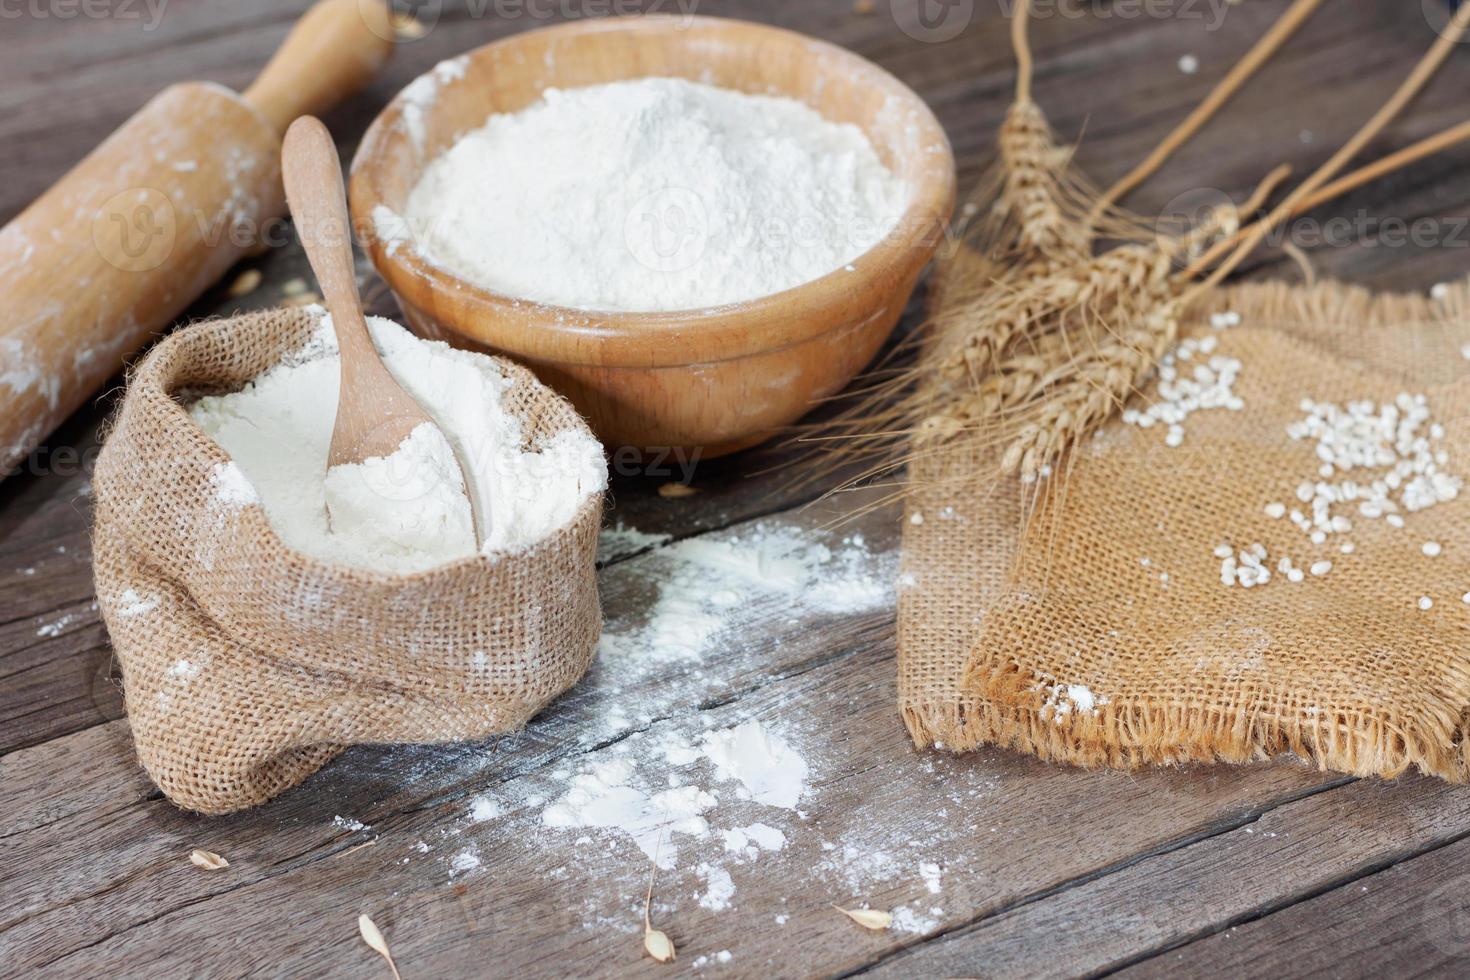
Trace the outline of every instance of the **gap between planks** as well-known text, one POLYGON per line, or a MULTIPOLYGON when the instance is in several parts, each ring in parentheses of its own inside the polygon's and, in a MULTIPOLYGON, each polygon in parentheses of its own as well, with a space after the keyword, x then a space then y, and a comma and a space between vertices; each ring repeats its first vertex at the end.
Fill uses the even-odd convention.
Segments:
POLYGON ((1410 850, 1362 867, 1316 887, 1304 890, 1283 901, 1268 903, 1256 910, 1232 918, 1173 943, 1148 952, 1143 952, 1107 971, 1106 975, 1131 974, 1133 967, 1146 967, 1160 957, 1191 947, 1231 929, 1264 920, 1368 879, 1375 878, 1403 864, 1408 864, 1469 839, 1470 828, 1441 840, 1431 842, 1416 850, 1410 850))

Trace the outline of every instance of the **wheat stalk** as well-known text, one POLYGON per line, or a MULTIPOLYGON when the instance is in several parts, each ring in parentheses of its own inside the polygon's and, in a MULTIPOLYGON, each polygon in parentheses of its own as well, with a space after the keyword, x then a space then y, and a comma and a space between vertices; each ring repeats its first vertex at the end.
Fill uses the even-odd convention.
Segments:
MULTIPOLYGON (((1230 272, 1278 221, 1326 194, 1324 187, 1350 158, 1399 113, 1470 27, 1470 5, 1465 5, 1402 86, 1358 134, 1265 219, 1240 232, 1239 213, 1257 212, 1287 173, 1282 167, 1268 175, 1240 212, 1228 207, 1178 235, 1154 235, 1138 220, 1113 208, 1113 203, 1192 135, 1321 3, 1300 0, 1202 105, 1138 168, 1106 194, 1099 194, 1076 172, 1031 94, 1032 59, 1027 35, 1030 0, 1019 0, 1011 28, 1018 69, 1015 101, 999 131, 999 164, 962 212, 983 219, 965 230, 962 247, 943 254, 935 285, 937 301, 912 345, 920 351, 916 367, 883 373, 855 406, 818 428, 826 442, 818 453, 839 464, 860 453, 877 461, 852 482, 860 482, 959 445, 995 449, 995 478, 1012 473, 1034 482, 1059 467, 1067 453, 1112 416, 1145 382, 1177 339, 1184 314, 1203 292, 1230 272), (1092 255, 1096 239, 1122 243, 1101 255, 1092 255), (1195 281, 1224 257, 1203 282, 1195 281)), ((1336 191, 1470 136, 1458 127, 1326 188, 1336 191)))
POLYGON ((1056 386, 1034 420, 1022 426, 1001 457, 1000 471, 1007 475, 1019 472, 1023 482, 1032 482, 1049 473, 1065 453, 1112 416, 1153 371, 1159 360, 1173 345, 1179 333, 1179 307, 1176 298, 1166 298, 1141 318, 1136 328, 1114 341, 1105 344, 1064 383, 1056 386))

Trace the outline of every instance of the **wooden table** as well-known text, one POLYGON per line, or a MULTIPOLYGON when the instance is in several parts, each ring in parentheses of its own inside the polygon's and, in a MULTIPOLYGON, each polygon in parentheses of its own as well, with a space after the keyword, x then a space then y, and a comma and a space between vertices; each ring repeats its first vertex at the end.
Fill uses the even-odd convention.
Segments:
MULTIPOLYGON (((181 812, 160 796, 135 764, 89 569, 89 469, 115 389, 72 419, 0 494, 0 973, 69 976, 387 974, 353 923, 365 911, 384 929, 405 977, 607 974, 978 976, 1126 973, 1454 974, 1470 966, 1470 791, 1427 779, 1354 780, 1289 762, 1122 773, 1077 771, 994 750, 963 757, 915 752, 895 712, 893 613, 797 616, 764 608, 732 653, 630 679, 599 668, 519 735, 476 745, 355 748, 301 787, 254 811, 212 820, 181 812), (640 957, 641 908, 649 861, 617 832, 554 832, 538 819, 558 772, 581 769, 643 737, 688 737, 754 717, 800 746, 813 768, 802 814, 775 813, 787 847, 729 869, 735 889, 727 909, 707 909, 699 863, 719 859, 720 838, 680 838, 677 863, 657 880, 653 915, 681 947, 676 968, 640 957), (831 903, 909 909, 908 928, 866 933, 831 909, 831 903), (493 820, 471 821, 471 800, 486 792, 518 802, 493 820), (203 873, 186 860, 194 846, 227 855, 228 871, 203 873), (480 868, 456 873, 452 856, 473 847, 480 868), (938 891, 931 892, 919 864, 938 865, 938 891)), ((201 76, 242 88, 286 32, 305 0, 172 0, 155 25, 142 2, 94 19, 85 5, 46 0, 5 7, 0 56, 0 218, 7 219, 166 82, 201 76)), ((1063 134, 1083 133, 1079 160, 1100 182, 1118 177, 1203 95, 1285 5, 1282 1, 1043 2, 1035 28, 1039 98, 1063 134)), ((1199 185, 1241 196, 1271 164, 1288 160, 1302 173, 1325 158, 1389 92, 1432 38, 1418 1, 1331 3, 1213 126, 1130 201, 1146 214, 1199 185)), ((790 26, 850 47, 895 72, 929 101, 948 129, 966 180, 983 168, 1013 80, 1001 3, 975 0, 973 21, 949 41, 921 41, 899 27, 888 3, 704 0, 697 10, 790 26)), ((1312 219, 1340 218, 1338 239, 1307 248, 1318 272, 1382 288, 1417 289, 1467 274, 1470 147, 1462 147, 1318 210, 1312 219)), ((793 491, 780 472, 748 477, 788 458, 769 450, 698 467, 693 498, 662 498, 660 474, 616 478, 609 519, 678 539, 796 525, 813 533, 863 500, 843 496, 804 508, 822 487, 793 491)), ((608 2, 527 3, 451 5, 424 39, 405 45, 372 89, 328 117, 345 157, 385 100, 441 57, 608 2)), ((1373 156, 1465 118, 1470 47, 1463 48, 1420 102, 1373 147, 1373 156)), ((653 596, 645 575, 658 554, 623 554, 608 560, 601 579, 610 629, 640 623, 653 596)), ((286 281, 309 273, 293 244, 248 264, 265 273, 260 289, 237 301, 216 290, 190 312, 197 317, 277 304, 286 281)), ((848 525, 890 568, 898 537, 894 510, 884 508, 848 525)), ((1247 275, 1300 276, 1278 251, 1263 254, 1247 275)))

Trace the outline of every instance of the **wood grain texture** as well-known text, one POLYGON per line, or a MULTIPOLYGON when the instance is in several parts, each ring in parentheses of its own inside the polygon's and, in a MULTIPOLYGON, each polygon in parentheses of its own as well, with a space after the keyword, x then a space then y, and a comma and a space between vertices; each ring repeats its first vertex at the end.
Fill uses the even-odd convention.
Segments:
MULTIPOLYGON (((639 954, 637 928, 648 860, 624 838, 547 830, 529 798, 559 792, 558 769, 574 770, 653 737, 695 735, 753 715, 791 735, 815 768, 806 821, 787 815, 788 848, 730 869, 737 891, 726 911, 700 907, 707 844, 680 837, 675 870, 659 875, 654 920, 681 945, 677 975, 1074 975, 1099 972, 1384 975, 1464 973, 1465 791, 1428 781, 1354 782, 1285 763, 1121 774, 1078 772, 995 751, 960 758, 914 754, 894 713, 891 615, 797 617, 766 604, 746 643, 705 664, 625 677, 606 663, 516 738, 453 747, 361 747, 270 806, 216 821, 183 814, 160 798, 135 764, 109 672, 110 652, 92 603, 87 472, 108 399, 90 401, 0 489, 0 795, 0 852, 8 886, 0 904, 0 976, 47 964, 47 975, 384 975, 383 965, 357 938, 353 919, 365 910, 382 926, 406 976, 658 974, 639 954), (909 907, 923 929, 863 934, 827 907, 832 901, 909 907), (233 868, 211 876, 187 864, 193 846, 224 853, 233 868), (487 791, 508 804, 495 821, 470 822, 470 800, 487 791), (471 846, 483 861, 477 872, 453 873, 448 862, 471 846), (917 862, 941 864, 941 892, 928 893, 917 862), (892 874, 862 873, 862 856, 890 855, 892 874), (339 814, 371 825, 354 831, 332 823, 339 814), (731 962, 693 963, 727 948, 731 962)), ((0 220, 7 220, 153 94, 183 77, 246 86, 307 4, 298 0, 171 0, 159 22, 21 17, 0 32, 0 220)), ((1433 39, 1416 4, 1365 0, 1327 10, 1129 203, 1149 214, 1202 183, 1239 196, 1277 161, 1308 173, 1365 118, 1433 39)), ((1036 21, 1037 97, 1099 183, 1119 177, 1177 122, 1286 4, 1255 0, 1210 19, 1056 15, 1036 21), (1198 75, 1179 74, 1175 62, 1188 51, 1200 57, 1198 75)), ((948 131, 966 185, 987 162, 1013 77, 998 5, 977 0, 975 20, 957 39, 926 45, 900 30, 884 2, 865 15, 847 1, 708 0, 698 10, 792 27, 851 48, 893 72, 928 101, 948 131)), ((1308 220, 1348 219, 1339 238, 1307 249, 1319 272, 1386 288, 1417 289, 1470 272, 1461 220, 1470 210, 1464 146, 1317 209, 1308 220), (1399 244, 1385 225, 1424 220, 1431 234, 1399 244)), ((677 539, 791 523, 815 530, 858 498, 802 509, 823 487, 793 488, 782 479, 791 454, 772 447, 722 460, 616 461, 610 520, 677 539), (673 500, 656 493, 665 481, 690 481, 701 493, 673 500)), ((451 3, 426 38, 403 46, 365 92, 325 117, 346 157, 385 100, 441 58, 550 20, 451 3)), ((1462 120, 1470 61, 1460 55, 1375 149, 1385 152, 1462 120)), ((274 306, 308 265, 291 237, 241 267, 261 269, 265 282, 243 298, 212 289, 187 317, 274 306)), ((653 599, 646 570, 665 559, 656 551, 616 554, 601 575, 610 627, 641 623, 653 599)), ((880 560, 897 546, 892 511, 879 511, 840 533, 863 532, 880 560)), ((359 262, 368 310, 393 316, 393 299, 359 262)), ((1278 251, 1262 251, 1247 275, 1297 276, 1278 251)))
POLYGON ((1462 837, 1368 876, 1350 880, 1276 914, 1255 918, 1120 973, 1127 977, 1174 977, 1205 969, 1240 977, 1277 976, 1286 962, 1295 977, 1338 977, 1350 972, 1368 976, 1464 976, 1470 968, 1470 890, 1465 871, 1470 846, 1462 837))
MULTIPOLYGON (((1322 891, 1372 886, 1371 872, 1438 849, 1470 833, 1466 807, 1470 792, 1426 777, 1388 783, 1342 778, 1328 791, 1271 806, 1184 849, 1143 857, 1118 870, 1043 901, 1025 905, 884 962, 873 974, 882 977, 960 975, 992 977, 1060 976, 1109 972, 1141 961, 1140 973, 1164 973, 1190 963, 1213 968, 1214 940, 1201 941, 1197 950, 1184 945, 1227 928, 1231 947, 1246 946, 1234 924, 1264 918, 1322 891), (1037 957, 1036 937, 1047 936, 1047 956, 1037 957), (1161 952, 1184 946, 1180 954, 1161 952)), ((1289 946, 1263 943, 1257 968, 1282 970, 1289 946)), ((1470 903, 1462 896, 1443 910, 1448 918, 1470 903)), ((1231 955, 1232 965, 1242 969, 1251 957, 1231 955)), ((1323 956, 1319 965, 1342 962, 1323 956)))

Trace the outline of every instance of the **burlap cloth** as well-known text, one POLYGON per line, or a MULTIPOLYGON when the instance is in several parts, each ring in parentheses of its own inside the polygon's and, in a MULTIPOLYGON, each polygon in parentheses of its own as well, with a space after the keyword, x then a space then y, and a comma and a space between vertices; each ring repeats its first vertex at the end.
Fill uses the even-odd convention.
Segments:
MULTIPOLYGON (((258 804, 299 783, 352 743, 427 742, 473 739, 516 729, 584 674, 602 628, 594 566, 601 496, 587 500, 570 526, 523 553, 467 559, 419 574, 391 576, 317 562, 283 546, 258 505, 232 506, 216 497, 211 474, 228 456, 193 423, 180 400, 188 393, 235 389, 307 342, 316 321, 304 312, 284 310, 194 325, 161 342, 137 367, 97 465, 94 543, 98 600, 122 669, 127 711, 139 760, 158 786, 179 806, 214 815, 258 804)), ((500 367, 514 382, 505 397, 531 445, 582 423, 571 407, 523 369, 502 360, 500 367)))
MULTIPOLYGON (((1203 310, 1185 334, 1218 333, 1219 353, 1244 362, 1236 387, 1245 411, 1200 411, 1187 419, 1185 445, 1167 449, 1161 431, 1112 423, 1078 454, 1063 486, 1021 531, 1023 492, 1017 482, 992 487, 975 478, 987 453, 974 439, 956 454, 913 463, 899 607, 899 686, 901 711, 916 743, 963 751, 990 743, 1080 765, 1125 767, 1196 760, 1247 761, 1289 750, 1340 772, 1394 776, 1411 766, 1456 782, 1467 777, 1465 736, 1470 699, 1470 561, 1470 495, 1409 516, 1403 531, 1376 520, 1356 519, 1351 557, 1339 554, 1336 541, 1315 548, 1292 523, 1263 513, 1271 500, 1296 505, 1295 487, 1318 476, 1312 444, 1288 440, 1285 427, 1302 417, 1299 401, 1390 400, 1401 391, 1426 394, 1454 474, 1470 474, 1470 364, 1460 350, 1470 338, 1470 299, 1462 286, 1443 298, 1379 295, 1335 284, 1298 288, 1266 283, 1219 291, 1212 309, 1237 311, 1244 322, 1231 330, 1213 331, 1203 310), (1330 575, 1292 584, 1281 577, 1253 590, 1222 587, 1215 546, 1264 543, 1273 555, 1337 559, 1330 575), (1055 687, 1083 684, 1097 701, 1094 711, 1055 712, 1055 687), (1426 558, 1420 548, 1431 539, 1444 545, 1442 557, 1426 558), (1423 595, 1435 601, 1429 612, 1416 605, 1423 595)), ((1152 385, 1134 404, 1152 402, 1152 385)))

